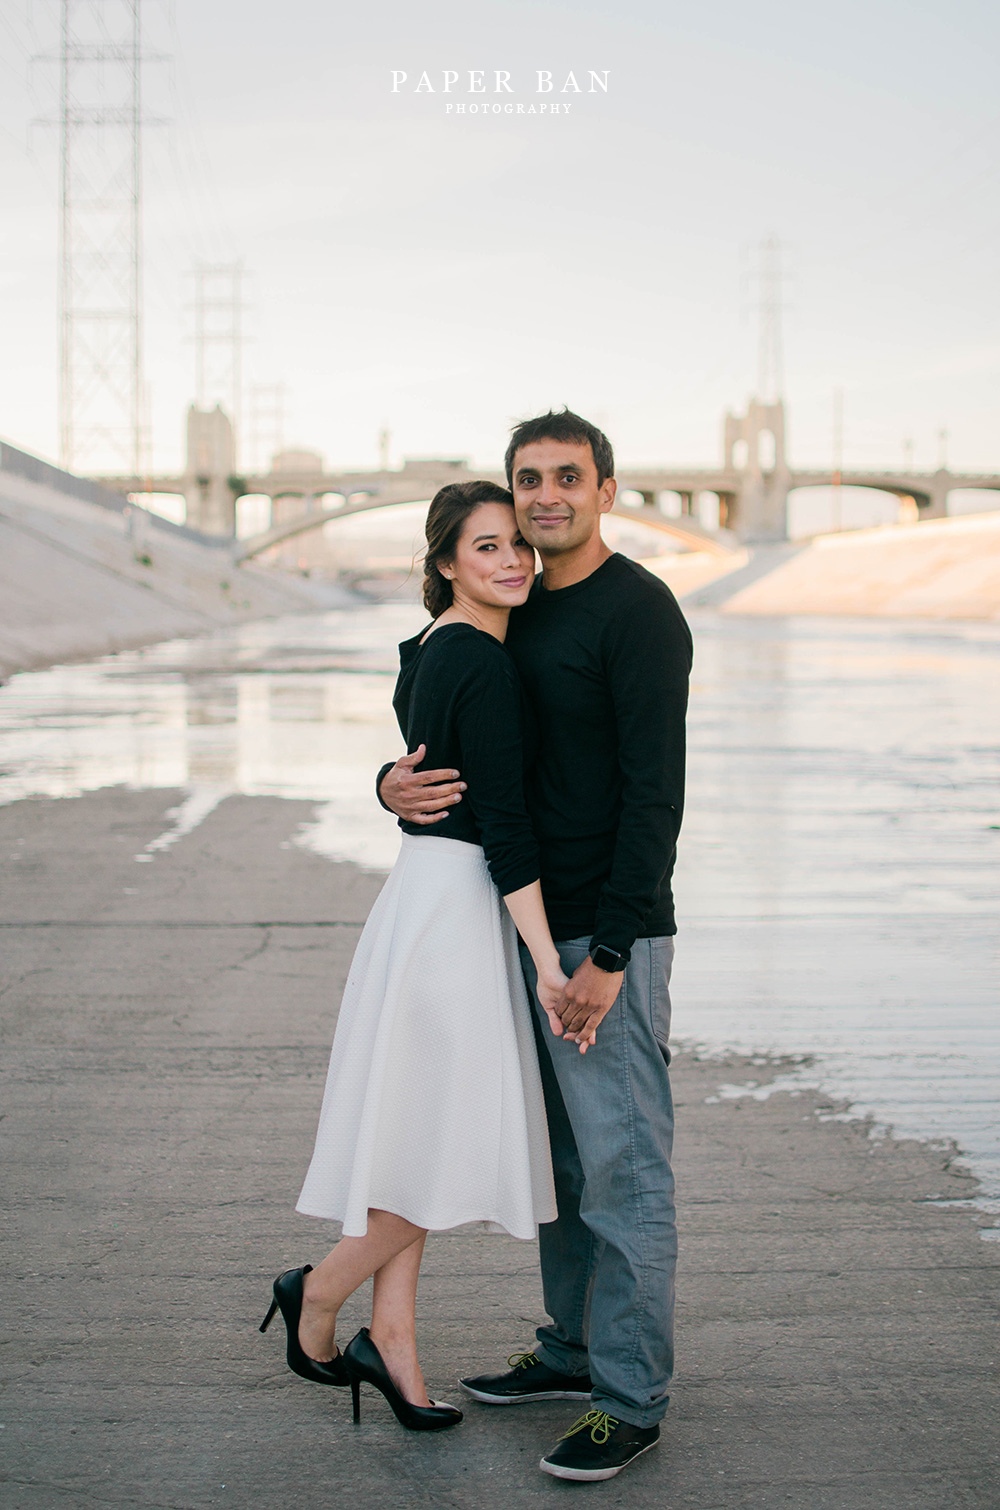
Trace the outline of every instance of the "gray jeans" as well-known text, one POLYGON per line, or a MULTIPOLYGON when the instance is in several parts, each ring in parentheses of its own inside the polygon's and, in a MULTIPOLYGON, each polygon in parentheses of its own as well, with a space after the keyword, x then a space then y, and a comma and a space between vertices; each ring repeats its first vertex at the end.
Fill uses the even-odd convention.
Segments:
MULTIPOLYGON (((559 1215, 539 1229, 544 1304, 553 1324, 538 1328, 536 1353, 549 1366, 564 1374, 591 1374, 593 1407, 643 1428, 658 1422, 665 1414, 673 1368, 674 1284, 677 1250, 672 1169, 673 1108, 667 1066, 673 938, 637 939, 617 1000, 598 1029, 596 1044, 583 1056, 576 1045, 554 1037, 534 992, 536 973, 525 949, 521 958, 534 1005, 559 1215)), ((589 939, 578 939, 557 945, 565 972, 570 976, 588 953, 589 939)))

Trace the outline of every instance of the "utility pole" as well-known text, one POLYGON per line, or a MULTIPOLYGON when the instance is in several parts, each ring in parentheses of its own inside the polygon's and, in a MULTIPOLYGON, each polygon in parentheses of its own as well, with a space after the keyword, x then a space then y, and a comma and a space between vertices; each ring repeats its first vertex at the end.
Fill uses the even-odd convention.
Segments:
POLYGON ((939 460, 938 464, 940 470, 946 470, 948 463, 948 450, 949 432, 946 427, 938 431, 939 451, 939 460))
POLYGON ((841 488, 843 465, 843 389, 835 388, 833 395, 833 466, 832 470, 833 494, 833 531, 842 530, 842 505, 841 488))
POLYGON ((142 51, 141 0, 60 0, 59 71, 60 197, 58 322, 59 342, 59 452, 63 467, 93 472, 123 469, 140 478, 149 466, 143 357, 142 300, 142 51))
POLYGON ((194 280, 194 299, 195 389, 197 407, 202 410, 219 403, 228 413, 233 426, 237 458, 239 454, 242 401, 243 332, 242 319, 244 308, 241 286, 245 271, 241 262, 229 264, 197 264, 191 274, 194 280))

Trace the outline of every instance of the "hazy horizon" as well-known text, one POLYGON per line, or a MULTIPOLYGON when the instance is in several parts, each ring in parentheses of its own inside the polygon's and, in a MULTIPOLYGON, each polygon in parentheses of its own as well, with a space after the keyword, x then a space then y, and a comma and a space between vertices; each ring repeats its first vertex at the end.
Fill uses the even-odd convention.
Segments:
MULTIPOLYGON (((194 390, 187 273, 195 261, 243 261, 249 271, 245 382, 287 385, 285 444, 319 450, 331 466, 375 466, 380 428, 390 429, 390 461, 420 454, 467 456, 478 467, 497 463, 512 420, 566 402, 609 430, 623 463, 716 463, 723 410, 741 407, 755 387, 757 333, 743 250, 773 232, 787 247, 784 340, 790 457, 799 465, 830 464, 833 389, 844 389, 844 464, 901 466, 907 440, 920 470, 938 465, 944 429, 953 468, 1000 470, 1000 344, 995 309, 999 119, 994 86, 1000 26, 996 9, 972 2, 942 10, 877 0, 821 13, 769 2, 750 13, 729 1, 707 13, 639 0, 619 6, 433 1, 418 13, 396 1, 350 15, 306 0, 276 17, 272 7, 178 0, 172 11, 146 0, 148 48, 175 60, 146 65, 148 111, 173 123, 146 131, 146 356, 156 469, 179 466, 184 412, 194 390), (495 68, 511 72, 516 102, 532 103, 536 68, 548 68, 569 115, 445 115, 442 71, 483 68, 490 103, 495 68), (608 94, 586 90, 590 69, 608 73, 608 94), (570 68, 585 85, 581 94, 559 92, 570 68), (392 69, 408 72, 406 89, 391 93, 392 69), (411 90, 425 68, 436 92, 411 90)), ((0 381, 0 433, 22 448, 56 458, 57 159, 55 133, 28 123, 56 110, 54 69, 28 59, 55 46, 56 0, 16 0, 0 27, 0 149, 6 205, 1 282, 6 359, 0 381)))

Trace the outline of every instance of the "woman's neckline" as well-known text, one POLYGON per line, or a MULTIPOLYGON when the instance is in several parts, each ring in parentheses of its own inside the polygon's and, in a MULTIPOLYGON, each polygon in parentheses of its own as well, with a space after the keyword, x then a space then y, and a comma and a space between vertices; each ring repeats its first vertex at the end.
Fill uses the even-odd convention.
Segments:
POLYGON ((465 621, 452 621, 438 627, 433 624, 426 629, 419 638, 417 648, 423 648, 432 637, 450 629, 468 629, 489 639, 498 645, 505 643, 488 631, 465 621))

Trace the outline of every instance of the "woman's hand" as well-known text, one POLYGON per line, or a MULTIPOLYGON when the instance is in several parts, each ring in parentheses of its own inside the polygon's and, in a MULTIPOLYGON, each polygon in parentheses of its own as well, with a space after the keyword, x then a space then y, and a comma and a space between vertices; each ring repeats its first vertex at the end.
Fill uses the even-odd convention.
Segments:
POLYGON ((560 1037, 573 1037, 583 1053, 594 1041, 592 1029, 596 1024, 580 1024, 586 1030, 573 1035, 566 1032, 567 1005, 565 992, 571 983, 563 971, 557 949, 552 940, 544 909, 540 882, 536 879, 528 885, 505 895, 505 902, 522 940, 527 947, 536 969, 536 996, 546 1014, 553 1034, 560 1037))
POLYGON ((588 1047, 596 1043, 596 1025, 588 1032, 568 1033, 559 1012, 566 1010, 565 991, 570 982, 558 964, 556 965, 538 973, 536 989, 539 1001, 546 1013, 553 1034, 577 1043, 581 1053, 586 1053, 588 1047))
POLYGON ((536 992, 540 1003, 547 1015, 553 1035, 562 1036, 565 1030, 558 1009, 562 1003, 565 989, 568 983, 568 978, 557 963, 538 973, 536 992))

